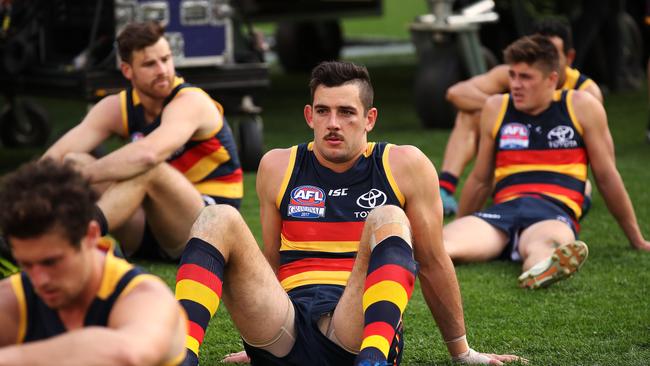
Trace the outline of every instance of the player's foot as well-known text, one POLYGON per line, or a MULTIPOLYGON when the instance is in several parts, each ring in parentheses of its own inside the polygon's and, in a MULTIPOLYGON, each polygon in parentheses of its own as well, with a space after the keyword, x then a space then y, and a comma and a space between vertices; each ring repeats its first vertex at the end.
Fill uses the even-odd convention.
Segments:
POLYGON ((440 194, 443 205, 443 212, 445 217, 451 216, 456 214, 458 208, 457 203, 454 196, 444 189, 440 189, 440 194))
POLYGON ((574 242, 558 247, 550 257, 536 264, 526 272, 519 276, 519 286, 523 288, 536 289, 549 286, 554 283, 569 277, 579 269, 583 265, 587 258, 588 254, 588 247, 583 241, 575 241, 574 242))

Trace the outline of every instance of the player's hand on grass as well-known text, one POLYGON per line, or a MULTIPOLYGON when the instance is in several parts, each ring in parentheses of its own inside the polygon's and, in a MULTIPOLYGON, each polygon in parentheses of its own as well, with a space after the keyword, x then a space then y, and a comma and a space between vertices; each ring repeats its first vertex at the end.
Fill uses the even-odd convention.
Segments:
POLYGON ((528 360, 515 355, 505 355, 482 353, 475 351, 470 348, 467 352, 452 358, 455 363, 468 364, 478 364, 501 365, 505 362, 512 362, 517 361, 525 364, 528 363, 528 360))
POLYGON ((227 355, 223 358, 221 362, 226 363, 250 363, 250 359, 246 353, 245 351, 241 351, 236 353, 231 353, 227 355))

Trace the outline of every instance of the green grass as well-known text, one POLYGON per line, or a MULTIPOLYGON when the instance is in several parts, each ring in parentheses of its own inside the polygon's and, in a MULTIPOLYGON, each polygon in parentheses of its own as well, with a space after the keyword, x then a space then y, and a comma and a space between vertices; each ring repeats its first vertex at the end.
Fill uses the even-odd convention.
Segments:
MULTIPOLYGON (((468 336, 472 346, 480 351, 516 353, 530 359, 532 365, 604 365, 608 364, 635 365, 647 363, 650 358, 650 313, 646 296, 650 291, 650 254, 630 251, 627 241, 608 211, 600 195, 595 193, 593 209, 583 223, 582 239, 590 245, 590 258, 581 271, 573 278, 548 289, 534 292, 520 290, 515 286, 520 265, 507 262, 457 266, 457 272, 463 297, 468 336)), ((376 102, 380 115, 376 128, 370 135, 371 140, 388 140, 400 144, 412 144, 422 149, 436 165, 440 165, 448 130, 422 130, 413 110, 411 88, 415 62, 413 57, 403 56, 388 63, 370 58, 356 61, 368 63, 377 93, 376 102)), ((610 95, 606 96, 606 106, 617 153, 617 163, 635 206, 640 226, 646 235, 650 235, 650 194, 648 190, 650 145, 645 142, 643 133, 647 119, 645 91, 610 95)), ((311 135, 302 117, 302 107, 307 101, 306 75, 287 75, 273 72, 271 91, 263 101, 264 111, 266 148, 284 147, 309 139, 311 135)), ((405 314, 406 340, 404 364, 448 364, 448 357, 440 336, 418 288, 405 314)), ((225 309, 221 307, 209 328, 201 355, 202 364, 214 364, 225 354, 241 349, 240 341, 225 309)), ((66 101, 44 100, 60 131, 79 120, 85 109, 83 105, 66 101)), ((254 187, 255 175, 249 172, 245 175, 246 195, 241 212, 259 241, 260 235, 259 214, 254 187)), ((16 151, 0 149, 3 172, 12 169, 20 162, 39 154, 41 150, 16 151)), ((150 263, 142 263, 147 269, 162 276, 172 288, 175 274, 174 266, 150 263)))
MULTIPOLYGON (((583 223, 582 238, 590 245, 590 257, 583 269, 573 278, 545 290, 525 291, 516 288, 516 278, 520 271, 519 264, 503 262, 457 266, 457 273, 462 293, 469 341, 474 348, 483 352, 514 353, 528 358, 531 365, 647 365, 650 361, 650 308, 648 304, 650 289, 650 254, 630 250, 626 239, 607 209, 600 195, 595 192, 593 208, 583 223)), ((422 130, 414 112, 412 87, 416 61, 413 55, 397 57, 369 57, 357 60, 368 65, 375 85, 379 120, 369 139, 374 141, 387 140, 399 144, 412 144, 423 150, 436 166, 440 166, 449 130, 422 130)), ((638 221, 644 234, 650 236, 650 191, 647 187, 650 180, 650 145, 645 142, 643 134, 647 117, 646 91, 606 95, 606 107, 617 153, 617 163, 636 209, 638 221)), ((308 100, 307 75, 283 75, 273 68, 271 89, 262 100, 266 148, 286 147, 310 139, 311 135, 302 117, 302 107, 308 100)), ((446 350, 418 287, 405 314, 405 332, 406 344, 403 365, 450 364, 446 350)), ((241 343, 225 308, 221 307, 210 325, 201 354, 201 364, 216 364, 225 354, 241 350, 241 343)), ((388 12, 401 14, 397 20, 367 19, 344 22, 345 31, 357 35, 376 34, 373 22, 392 22, 386 35, 407 38, 405 28, 397 29, 421 11, 402 6, 407 3, 424 8, 424 2, 387 0, 388 12)), ((75 124, 85 112, 84 104, 68 100, 41 99, 55 122, 55 136, 75 124)), ((246 173, 245 178, 246 194, 241 211, 258 241, 261 236, 254 173, 246 173)), ((42 153, 42 149, 14 150, 0 148, 0 172, 4 173, 15 168, 18 164, 42 153)), ((175 266, 156 263, 141 263, 145 268, 161 276, 174 288, 175 266)))

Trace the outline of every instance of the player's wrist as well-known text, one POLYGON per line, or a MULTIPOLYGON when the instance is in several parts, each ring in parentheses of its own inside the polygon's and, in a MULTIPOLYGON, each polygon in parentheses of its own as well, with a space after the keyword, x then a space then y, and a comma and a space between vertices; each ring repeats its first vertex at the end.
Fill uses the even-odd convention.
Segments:
POLYGON ((447 347, 449 353, 453 359, 459 357, 468 352, 470 350, 465 333, 461 336, 445 340, 445 344, 447 347))

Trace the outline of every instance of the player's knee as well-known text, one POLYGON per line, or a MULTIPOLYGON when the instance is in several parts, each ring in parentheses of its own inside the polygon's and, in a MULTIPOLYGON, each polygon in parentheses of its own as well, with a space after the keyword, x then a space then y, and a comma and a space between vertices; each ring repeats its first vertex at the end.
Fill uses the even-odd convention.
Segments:
POLYGON ((240 214, 236 209, 229 205, 221 204, 216 205, 210 205, 203 208, 194 223, 191 230, 190 236, 195 237, 210 237, 212 233, 218 232, 223 234, 242 224, 243 220, 240 214))
POLYGON ((366 223, 370 232, 370 248, 373 249, 377 243, 390 236, 399 236, 411 246, 411 232, 408 218, 402 208, 392 205, 385 205, 372 210, 368 216, 366 223))

